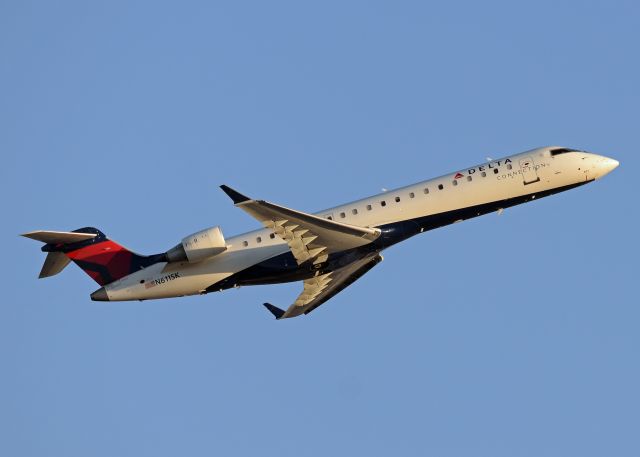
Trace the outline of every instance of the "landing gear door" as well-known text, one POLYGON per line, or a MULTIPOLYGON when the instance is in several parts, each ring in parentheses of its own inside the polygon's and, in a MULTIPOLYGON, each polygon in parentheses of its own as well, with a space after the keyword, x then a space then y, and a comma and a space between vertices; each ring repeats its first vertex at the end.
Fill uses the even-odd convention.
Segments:
POLYGON ((533 159, 531 157, 527 157, 520 160, 519 163, 524 185, 531 184, 540 181, 540 179, 537 174, 537 170, 534 163, 533 159))

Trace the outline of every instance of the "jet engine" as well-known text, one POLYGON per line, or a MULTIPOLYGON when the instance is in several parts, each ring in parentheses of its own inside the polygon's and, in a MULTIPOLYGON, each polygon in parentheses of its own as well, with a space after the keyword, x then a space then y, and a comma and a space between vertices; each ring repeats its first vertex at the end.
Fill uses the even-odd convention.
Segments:
POLYGON ((168 262, 177 262, 186 261, 192 263, 198 262, 208 258, 210 258, 223 252, 227 249, 225 239, 219 226, 206 229, 185 237, 178 245, 166 252, 166 257, 168 262))

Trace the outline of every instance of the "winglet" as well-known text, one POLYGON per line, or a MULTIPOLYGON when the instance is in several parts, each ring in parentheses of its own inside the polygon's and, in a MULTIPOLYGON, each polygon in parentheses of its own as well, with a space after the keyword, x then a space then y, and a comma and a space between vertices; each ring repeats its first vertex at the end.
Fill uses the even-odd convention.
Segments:
POLYGON ((248 197, 225 185, 221 185, 220 187, 232 200, 234 204, 238 204, 250 200, 248 197))
POLYGON ((263 305, 274 315, 277 320, 281 319, 285 312, 285 311, 269 303, 264 303, 263 305))

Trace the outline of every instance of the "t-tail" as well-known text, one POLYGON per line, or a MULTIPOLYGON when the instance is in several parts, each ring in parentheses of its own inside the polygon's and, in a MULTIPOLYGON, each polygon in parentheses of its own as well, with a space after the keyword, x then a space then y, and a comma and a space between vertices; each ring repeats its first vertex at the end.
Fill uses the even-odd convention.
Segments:
POLYGON ((104 286, 161 260, 162 255, 143 256, 132 252, 115 242, 110 240, 98 229, 91 227, 86 227, 70 232, 48 231, 35 231, 21 235, 45 243, 41 250, 48 253, 39 276, 41 278, 52 276, 58 274, 72 261, 100 285, 104 286))

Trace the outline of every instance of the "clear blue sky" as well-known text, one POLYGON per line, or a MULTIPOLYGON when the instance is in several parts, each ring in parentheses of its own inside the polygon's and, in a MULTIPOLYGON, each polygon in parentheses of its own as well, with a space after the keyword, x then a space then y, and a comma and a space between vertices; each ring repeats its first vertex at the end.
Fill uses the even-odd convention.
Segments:
POLYGON ((0 3, 0 134, 3 254, 0 329, 0 456, 324 456, 328 455, 409 456, 640 456, 640 310, 638 306, 638 197, 640 8, 637 2, 304 2, 4 2, 0 3), (164 251, 195 230, 220 224, 228 235, 259 227, 255 221, 234 207, 217 186, 225 182, 250 195, 310 212, 494 158, 550 143, 580 148, 618 158, 621 167, 601 181, 570 192, 426 234, 386 251, 384 263, 310 316, 278 323, 259 305, 266 300, 286 307, 299 292, 299 284, 248 288, 204 296, 138 303, 93 303, 88 296, 98 286, 74 266, 53 279, 36 280, 43 259, 39 244, 16 235, 34 229, 71 230, 91 224, 141 254, 164 251))

